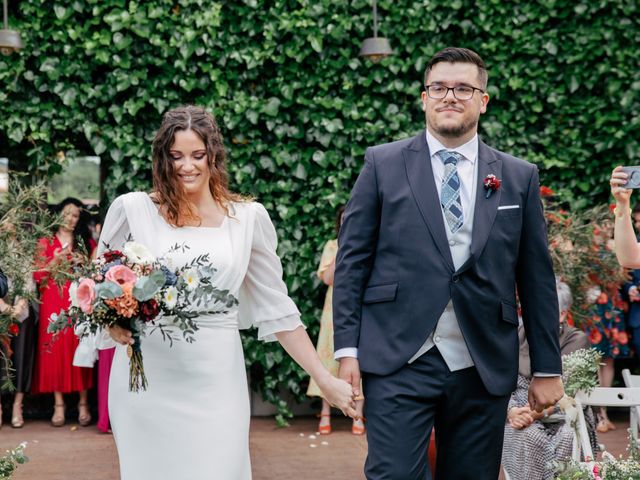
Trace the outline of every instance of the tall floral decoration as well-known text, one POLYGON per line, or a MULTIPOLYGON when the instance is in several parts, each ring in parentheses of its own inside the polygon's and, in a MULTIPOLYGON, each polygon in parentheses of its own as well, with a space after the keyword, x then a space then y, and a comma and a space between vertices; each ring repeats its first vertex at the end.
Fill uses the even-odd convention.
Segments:
MULTIPOLYGON (((51 213, 47 207, 47 190, 44 184, 27 185, 21 176, 12 172, 8 192, 0 194, 0 267, 10 281, 10 285, 7 302, 12 304, 17 296, 29 302, 37 302, 36 292, 30 287, 32 273, 36 268, 39 255, 37 240, 42 237, 49 237, 61 223, 62 219, 51 213)), ((0 340, 7 348, 0 350, 0 355, 4 360, 4 382, 0 388, 4 390, 13 390, 11 362, 4 352, 9 351, 11 337, 18 335, 20 330, 16 319, 12 316, 11 312, 0 313, 0 340)), ((49 275, 61 282, 68 278, 70 264, 64 259, 58 264, 48 266, 49 275)))
POLYGON ((573 322, 578 326, 582 326, 589 321, 590 312, 597 297, 593 297, 596 286, 613 286, 618 285, 627 279, 627 274, 619 265, 615 256, 604 243, 600 248, 596 243, 596 238, 612 227, 612 216, 608 204, 581 210, 572 210, 569 205, 564 205, 550 187, 542 186, 540 190, 547 224, 549 247, 556 275, 570 286, 574 300, 571 315, 573 322))

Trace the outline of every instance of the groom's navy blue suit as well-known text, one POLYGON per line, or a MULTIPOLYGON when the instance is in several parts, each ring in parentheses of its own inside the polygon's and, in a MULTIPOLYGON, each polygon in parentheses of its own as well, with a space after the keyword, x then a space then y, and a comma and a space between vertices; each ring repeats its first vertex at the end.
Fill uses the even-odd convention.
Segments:
POLYGON ((547 246, 546 230, 540 197, 537 167, 479 142, 475 207, 470 258, 456 271, 451 255, 424 130, 416 137, 367 149, 364 167, 353 189, 340 233, 334 284, 333 305, 336 350, 356 346, 363 376, 370 456, 389 450, 389 444, 397 442, 396 458, 368 458, 367 477, 372 479, 395 478, 406 480, 427 478, 423 460, 427 435, 435 421, 439 452, 439 478, 498 478, 483 474, 482 452, 472 453, 473 465, 452 465, 479 442, 490 445, 486 455, 495 457, 501 448, 501 425, 485 425, 480 420, 487 409, 505 409, 508 396, 515 388, 518 369, 518 317, 516 307, 516 284, 531 355, 532 371, 559 375, 561 367, 558 339, 558 310, 555 279, 547 246), (430 335, 450 300, 475 367, 450 373, 435 347, 411 364, 407 363, 430 335), (491 173, 503 184, 487 198, 482 182, 491 173), (376 448, 377 441, 386 448, 376 448))

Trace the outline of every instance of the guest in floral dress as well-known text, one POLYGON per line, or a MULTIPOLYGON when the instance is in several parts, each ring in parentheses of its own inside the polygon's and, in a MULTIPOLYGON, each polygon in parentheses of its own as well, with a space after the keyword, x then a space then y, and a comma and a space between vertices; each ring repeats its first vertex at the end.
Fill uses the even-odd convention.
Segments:
MULTIPOLYGON (((626 306, 621 297, 619 283, 603 285, 596 285, 590 289, 590 299, 593 303, 590 316, 584 327, 592 346, 602 353, 602 360, 603 364, 600 368, 599 376, 600 386, 611 388, 615 371, 614 366, 615 359, 629 357, 631 353, 624 317, 626 306)), ((602 255, 613 255, 612 234, 612 228, 608 224, 596 229, 594 237, 596 245, 600 250, 602 255)), ((608 418, 605 406, 601 407, 598 415, 599 419, 597 427, 598 432, 604 432, 617 428, 608 418)), ((597 280, 597 272, 591 275, 592 280, 597 280)))
MULTIPOLYGON (((339 364, 334 358, 332 301, 333 293, 333 278, 338 247, 336 238, 327 242, 324 247, 317 273, 318 277, 328 286, 320 323, 320 330, 316 347, 317 352, 324 366, 333 376, 338 377, 339 364)), ((323 435, 331 434, 331 406, 323 397, 318 430, 323 435)), ((353 419, 352 430, 353 435, 362 435, 366 432, 362 418, 353 419)), ((308 385, 307 396, 322 397, 322 393, 319 387, 312 379, 308 385)), ((344 210, 344 205, 337 210, 336 227, 336 237, 339 231, 344 210)), ((363 400, 361 396, 355 404, 361 418, 363 409, 363 400)))

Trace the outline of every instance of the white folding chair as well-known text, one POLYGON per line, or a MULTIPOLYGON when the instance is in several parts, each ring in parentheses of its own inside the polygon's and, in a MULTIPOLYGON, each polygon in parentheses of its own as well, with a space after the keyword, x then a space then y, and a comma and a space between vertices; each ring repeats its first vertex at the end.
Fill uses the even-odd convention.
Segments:
MULTIPOLYGON (((640 423, 640 406, 636 406, 631 408, 631 433, 633 438, 637 440, 638 438, 638 431, 640 423)), ((626 387, 636 388, 640 387, 640 375, 632 375, 629 369, 623 369, 622 372, 623 379, 626 387)))
POLYGON ((590 442, 583 411, 583 406, 626 407, 632 409, 637 408, 640 404, 640 387, 620 388, 613 388, 597 387, 588 395, 583 392, 578 392, 575 397, 577 413, 577 428, 574 428, 573 460, 581 461, 580 455, 581 451, 586 461, 593 461, 594 457, 590 442))

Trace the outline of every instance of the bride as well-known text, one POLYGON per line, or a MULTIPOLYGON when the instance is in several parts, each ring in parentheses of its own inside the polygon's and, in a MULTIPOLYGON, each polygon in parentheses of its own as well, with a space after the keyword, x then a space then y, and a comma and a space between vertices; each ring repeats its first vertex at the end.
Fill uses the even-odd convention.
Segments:
POLYGON ((276 250, 276 232, 262 204, 246 200, 229 191, 222 138, 214 118, 202 108, 187 105, 167 112, 153 142, 153 193, 134 192, 117 197, 107 212, 99 245, 99 254, 108 247, 120 248, 129 237, 145 245, 157 256, 163 255, 176 243, 188 245, 187 251, 174 251, 168 256, 174 267, 182 266, 201 254, 208 253, 216 270, 212 283, 236 296, 240 304, 224 315, 200 314, 195 343, 175 342, 170 346, 157 331, 141 338, 149 389, 136 393, 128 392, 129 361, 125 350, 133 340, 129 331, 114 326, 104 337, 100 349, 117 345, 109 384, 109 411, 118 452, 122 479, 246 480, 251 478, 248 435, 250 418, 248 388, 239 329, 255 325, 260 339, 268 341, 277 339, 298 364, 318 383, 328 400, 351 417, 356 415, 351 386, 329 374, 323 367, 301 322, 298 309, 288 296, 276 250))

